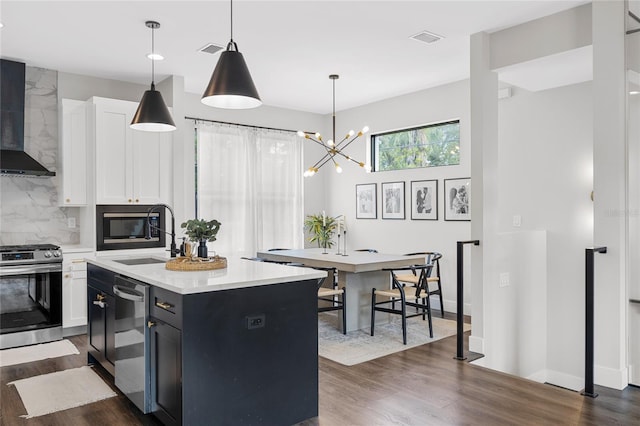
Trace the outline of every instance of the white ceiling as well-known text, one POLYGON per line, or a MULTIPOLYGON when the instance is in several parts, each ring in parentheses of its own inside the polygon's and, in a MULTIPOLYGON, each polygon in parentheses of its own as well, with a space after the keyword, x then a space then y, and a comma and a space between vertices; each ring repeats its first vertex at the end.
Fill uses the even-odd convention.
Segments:
MULTIPOLYGON (((587 3, 579 0, 565 1, 479 1, 299 1, 235 0, 234 5, 234 39, 245 58, 264 104, 319 113, 331 112, 331 82, 327 75, 334 73, 341 75, 336 84, 336 109, 341 110, 467 78, 469 74, 469 36, 480 31, 491 32, 587 3), (435 44, 425 44, 408 38, 424 30, 446 37, 435 44)), ((229 1, 1 1, 0 20, 4 25, 0 32, 0 56, 35 66, 67 72, 144 84, 150 84, 150 62, 145 55, 150 52, 151 32, 144 24, 146 20, 157 20, 162 26, 155 32, 156 50, 167 58, 156 63, 156 82, 172 74, 184 76, 186 92, 201 94, 205 88, 219 56, 197 52, 209 41, 225 47, 230 37, 229 1)))

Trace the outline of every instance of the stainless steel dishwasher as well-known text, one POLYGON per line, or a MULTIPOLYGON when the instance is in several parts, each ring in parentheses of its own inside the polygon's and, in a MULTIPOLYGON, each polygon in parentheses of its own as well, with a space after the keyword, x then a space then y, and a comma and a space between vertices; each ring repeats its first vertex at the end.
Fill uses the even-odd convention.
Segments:
POLYGON ((115 299, 115 384, 144 414, 151 411, 150 382, 149 347, 148 329, 146 325, 146 319, 148 315, 147 303, 149 292, 149 286, 145 283, 117 274, 113 288, 115 299))

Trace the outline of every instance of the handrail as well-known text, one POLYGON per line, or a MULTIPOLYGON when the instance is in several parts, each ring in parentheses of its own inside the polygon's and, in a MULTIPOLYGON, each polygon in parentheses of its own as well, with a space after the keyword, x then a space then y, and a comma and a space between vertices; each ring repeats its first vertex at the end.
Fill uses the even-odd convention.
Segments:
POLYGON ((464 308, 463 293, 464 295, 463 277, 464 273, 463 268, 463 261, 464 254, 463 249, 464 245, 471 244, 478 246, 481 242, 478 240, 471 240, 467 241, 458 241, 457 244, 457 351, 454 359, 461 360, 467 359, 463 355, 464 320, 464 316, 463 312, 464 308))
POLYGON ((594 389, 594 253, 607 253, 607 247, 596 247, 585 249, 585 388, 580 394, 594 398, 598 396, 594 389))

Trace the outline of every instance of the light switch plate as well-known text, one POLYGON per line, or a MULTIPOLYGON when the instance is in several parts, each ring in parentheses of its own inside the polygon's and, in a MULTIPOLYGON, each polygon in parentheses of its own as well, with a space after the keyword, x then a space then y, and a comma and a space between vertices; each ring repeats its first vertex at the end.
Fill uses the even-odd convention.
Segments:
POLYGON ((68 217, 67 220, 67 224, 68 228, 76 228, 76 218, 74 217, 68 217))
POLYGON ((520 227, 521 225, 521 216, 519 215, 514 215, 513 218, 513 226, 516 227, 520 227))
POLYGON ((506 287, 510 285, 510 274, 507 272, 502 272, 504 273, 500 273, 499 280, 499 287, 506 287))

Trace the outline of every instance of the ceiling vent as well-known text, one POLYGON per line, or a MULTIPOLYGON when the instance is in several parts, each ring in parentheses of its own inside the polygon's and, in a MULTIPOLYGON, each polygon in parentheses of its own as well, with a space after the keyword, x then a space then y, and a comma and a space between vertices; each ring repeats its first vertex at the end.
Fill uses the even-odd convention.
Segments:
POLYGON ((429 44, 435 43, 436 42, 444 38, 445 37, 427 31, 423 31, 410 37, 412 39, 429 44))
POLYGON ((209 43, 198 50, 201 52, 212 54, 215 54, 223 49, 223 47, 212 43, 209 43))

